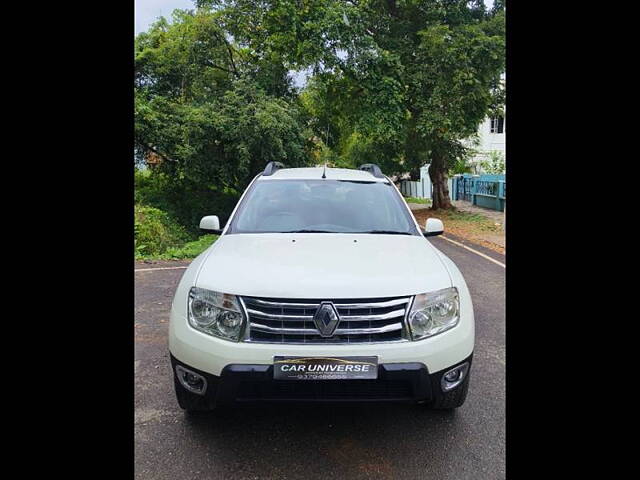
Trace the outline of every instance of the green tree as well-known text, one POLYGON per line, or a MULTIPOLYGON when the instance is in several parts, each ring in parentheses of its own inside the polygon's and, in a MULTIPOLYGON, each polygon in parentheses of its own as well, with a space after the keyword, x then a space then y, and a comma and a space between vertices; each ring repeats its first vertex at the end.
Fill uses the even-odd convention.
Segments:
POLYGON ((139 34, 135 41, 135 152, 138 162, 145 162, 151 156, 159 161, 153 173, 173 179, 174 185, 185 185, 185 193, 200 190, 205 195, 209 192, 231 192, 238 195, 252 178, 270 161, 277 160, 292 166, 303 166, 309 161, 310 134, 307 130, 284 64, 275 56, 260 55, 238 46, 227 31, 219 13, 204 9, 193 11, 175 10, 171 24, 162 18, 146 32, 139 34))
POLYGON ((451 208, 447 183, 447 171, 468 153, 463 140, 475 133, 479 124, 491 110, 499 109, 503 100, 499 76, 504 70, 504 5, 497 1, 489 11, 480 0, 205 0, 196 3, 212 5, 220 12, 226 27, 242 47, 260 57, 279 58, 288 69, 312 68, 314 77, 309 98, 315 102, 316 121, 314 125, 317 137, 323 138, 322 131, 332 132, 323 140, 341 156, 380 163, 389 173, 408 172, 417 177, 421 164, 430 163, 429 173, 434 186, 433 208, 451 208))

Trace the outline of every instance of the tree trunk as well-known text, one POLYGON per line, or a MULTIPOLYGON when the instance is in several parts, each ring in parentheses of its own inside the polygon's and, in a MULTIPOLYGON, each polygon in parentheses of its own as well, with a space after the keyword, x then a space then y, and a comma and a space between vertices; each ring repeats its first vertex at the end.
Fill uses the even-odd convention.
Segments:
POLYGON ((441 159, 437 159, 433 158, 429 168, 429 174, 432 184, 432 209, 454 209, 450 199, 447 181, 447 171, 445 167, 445 162, 441 159))

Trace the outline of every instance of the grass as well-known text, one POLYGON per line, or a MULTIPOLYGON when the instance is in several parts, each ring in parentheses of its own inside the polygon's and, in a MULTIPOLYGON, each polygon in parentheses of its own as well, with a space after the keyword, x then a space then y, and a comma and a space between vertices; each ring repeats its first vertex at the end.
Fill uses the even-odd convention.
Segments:
POLYGON ((425 204, 430 205, 431 203, 431 199, 427 199, 414 197, 404 197, 406 202, 408 203, 425 204))
POLYGON ((424 209, 412 212, 420 225, 424 227, 425 223, 428 218, 438 218, 443 221, 445 228, 445 235, 449 233, 480 244, 504 254, 504 248, 491 241, 491 237, 499 236, 503 236, 504 232, 501 225, 497 225, 492 219, 482 215, 458 210, 438 210, 424 209))
POLYGON ((499 226, 496 226, 494 222, 489 218, 479 214, 461 211, 459 210, 434 210, 434 216, 436 213, 442 217, 446 217, 448 221, 469 223, 482 230, 498 232, 501 231, 499 226))
POLYGON ((202 236, 195 240, 188 242, 181 246, 177 246, 169 247, 164 253, 156 255, 136 255, 136 260, 176 260, 193 259, 203 252, 218 239, 218 235, 208 234, 202 236))
POLYGON ((446 231, 450 227, 454 229, 463 229, 472 232, 484 232, 497 234, 502 233, 502 229, 500 225, 496 225, 492 219, 479 214, 471 213, 458 210, 437 210, 425 209, 413 212, 419 223, 423 224, 427 219, 432 217, 441 219, 445 224, 446 231))
POLYGON ((150 206, 136 204, 134 208, 134 215, 135 221, 134 226, 135 248, 135 252, 137 256, 151 256, 158 255, 166 251, 170 247, 178 245, 182 245, 190 239, 186 230, 164 211, 150 206))
POLYGON ((136 204, 134 208, 135 223, 134 227, 135 247, 135 260, 177 260, 192 259, 198 256, 217 240, 217 235, 209 234, 197 236, 189 232, 176 218, 157 208, 146 205, 136 204))

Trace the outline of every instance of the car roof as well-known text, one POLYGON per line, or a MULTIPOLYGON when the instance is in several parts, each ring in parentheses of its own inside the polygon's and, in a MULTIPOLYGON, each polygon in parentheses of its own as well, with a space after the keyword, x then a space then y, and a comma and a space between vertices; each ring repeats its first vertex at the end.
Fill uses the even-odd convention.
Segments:
POLYGON ((260 176, 259 180, 263 181, 293 179, 302 180, 317 179, 321 179, 324 171, 326 179, 333 180, 359 181, 378 182, 388 182, 388 178, 382 178, 376 177, 367 171, 350 169, 323 167, 311 167, 309 168, 286 168, 276 170, 273 174, 266 176, 260 176))

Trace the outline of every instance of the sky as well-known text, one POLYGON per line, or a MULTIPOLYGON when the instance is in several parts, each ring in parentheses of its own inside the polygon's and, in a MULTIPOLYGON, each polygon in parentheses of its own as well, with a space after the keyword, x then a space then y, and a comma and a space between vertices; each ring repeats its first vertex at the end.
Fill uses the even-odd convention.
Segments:
POLYGON ((161 16, 170 18, 171 12, 175 9, 195 9, 193 0, 135 0, 135 33, 136 35, 143 31, 146 31, 151 24, 161 16))
MULTIPOLYGON (((171 12, 175 9, 190 9, 194 8, 194 4, 193 0, 135 0, 135 35, 145 30, 160 16, 170 17, 171 12)), ((493 6, 493 0, 485 0, 484 2, 487 7, 493 6)))

